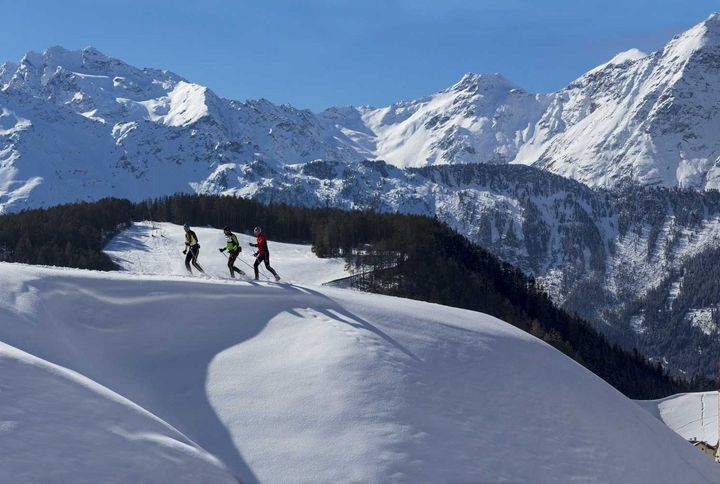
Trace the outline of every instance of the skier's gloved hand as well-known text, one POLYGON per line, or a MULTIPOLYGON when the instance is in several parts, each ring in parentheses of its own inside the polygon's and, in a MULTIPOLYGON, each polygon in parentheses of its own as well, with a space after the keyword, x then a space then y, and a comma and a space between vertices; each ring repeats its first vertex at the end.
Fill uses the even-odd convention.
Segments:
POLYGON ((181 252, 185 255, 187 252, 187 250, 183 250, 183 252, 181 252))
POLYGON ((218 252, 224 253, 226 249, 227 248, 222 248, 218 249, 220 251, 218 252))
POLYGON ((249 243, 249 246, 253 247, 257 247, 257 244, 249 243))
POLYGON ((257 257, 259 253, 257 252, 256 252, 252 254, 254 255, 252 256, 257 257))

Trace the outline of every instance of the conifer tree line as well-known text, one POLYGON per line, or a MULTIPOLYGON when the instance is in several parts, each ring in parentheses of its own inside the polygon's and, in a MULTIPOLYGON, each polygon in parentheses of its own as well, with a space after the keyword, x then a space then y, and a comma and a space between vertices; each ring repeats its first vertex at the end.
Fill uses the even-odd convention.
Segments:
POLYGON ((348 280, 352 286, 371 292, 415 299, 483 312, 492 315, 542 339, 578 362, 631 398, 659 398, 677 392, 714 388, 715 382, 697 378, 690 382, 669 377, 659 365, 650 365, 638 351, 627 351, 611 344, 587 322, 558 308, 520 271, 465 238, 435 218, 368 211, 347 211, 325 208, 307 208, 277 204, 265 205, 254 201, 232 197, 181 194, 138 203, 116 199, 105 199, 97 202, 72 204, 0 216, 0 260, 101 270, 117 269, 102 250, 109 239, 134 221, 151 221, 217 227, 228 225, 235 231, 249 233, 255 225, 261 225, 271 240, 312 244, 314 252, 320 257, 343 257, 355 275, 348 280))

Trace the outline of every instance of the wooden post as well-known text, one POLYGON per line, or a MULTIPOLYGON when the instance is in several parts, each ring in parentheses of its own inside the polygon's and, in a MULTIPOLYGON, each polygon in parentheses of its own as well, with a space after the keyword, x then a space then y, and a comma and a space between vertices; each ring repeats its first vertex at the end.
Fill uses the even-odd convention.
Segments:
POLYGON ((717 411, 716 418, 718 434, 717 435, 718 439, 716 443, 715 452, 715 461, 720 463, 720 389, 716 393, 716 397, 717 411))

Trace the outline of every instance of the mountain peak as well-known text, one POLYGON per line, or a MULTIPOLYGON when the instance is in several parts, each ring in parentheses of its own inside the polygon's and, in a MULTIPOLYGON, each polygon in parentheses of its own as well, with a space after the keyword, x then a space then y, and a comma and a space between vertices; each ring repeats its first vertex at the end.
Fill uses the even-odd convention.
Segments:
POLYGON ((647 57, 648 54, 636 48, 632 48, 630 49, 619 53, 610 60, 607 64, 612 64, 617 65, 622 64, 626 62, 633 61, 647 57))
POLYGON ((466 73, 460 80, 448 90, 457 92, 470 90, 474 91, 500 87, 509 90, 518 88, 514 84, 502 75, 498 73, 484 74, 470 73, 466 73))
POLYGON ((76 71, 90 70, 109 63, 120 64, 124 64, 122 61, 108 57, 93 47, 86 47, 80 50, 70 50, 58 45, 47 48, 41 53, 31 51, 26 54, 21 61, 21 65, 47 66, 52 68, 60 66, 67 70, 76 71))
POLYGON ((607 62, 600 65, 589 71, 586 75, 596 73, 610 66, 619 66, 629 62, 633 62, 639 60, 648 56, 648 54, 636 48, 632 48, 630 49, 619 53, 607 62))
POLYGON ((704 21, 694 26, 688 30, 674 37, 663 50, 663 57, 675 60, 688 60, 694 53, 706 48, 711 47, 720 46, 720 14, 714 12, 704 21))
POLYGON ((705 28, 705 36, 708 40, 714 44, 720 44, 720 13, 713 13, 707 18, 703 24, 705 28))

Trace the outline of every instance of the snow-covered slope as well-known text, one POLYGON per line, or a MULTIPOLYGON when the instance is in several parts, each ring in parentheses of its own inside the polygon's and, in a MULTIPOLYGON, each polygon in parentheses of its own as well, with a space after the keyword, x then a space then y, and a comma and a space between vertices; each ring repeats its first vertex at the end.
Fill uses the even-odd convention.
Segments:
POLYGON ((550 346, 494 318, 482 314, 430 304, 323 287, 54 269, 1 263, 4 290, 0 296, 1 377, 6 398, 2 406, 0 472, 43 480, 65 475, 75 482, 144 480, 148 482, 176 481, 194 461, 192 472, 203 482, 227 482, 221 466, 203 451, 211 454, 242 482, 438 482, 481 481, 547 482, 720 482, 720 475, 713 463, 638 406, 550 346), (149 452, 161 452, 154 469, 142 474, 149 452), (73 431, 87 415, 91 402, 91 427, 73 431), (34 383, 54 390, 47 396, 33 389, 34 383), (176 467, 162 476, 165 463, 175 459, 176 467), (123 449, 122 464, 114 451, 123 449), (75 462, 89 453, 94 459, 75 462), (67 438, 57 446, 59 434, 67 438))
MULTIPOLYGON (((182 275, 186 274, 184 262, 185 257, 181 252, 184 248, 184 231, 182 226, 169 223, 143 222, 136 223, 113 238, 105 248, 104 252, 123 270, 138 274, 153 274, 182 275)), ((317 258, 309 245, 290 244, 272 241, 272 234, 268 234, 271 238, 268 242, 271 256, 271 265, 281 276, 283 281, 304 284, 322 284, 347 277, 352 274, 345 268, 344 259, 317 258)), ((216 250, 225 246, 225 237, 221 229, 193 227, 201 246, 199 262, 210 277, 229 277, 226 256, 216 250)), ((256 249, 248 245, 256 242, 255 237, 237 233, 238 239, 243 249, 235 264, 240 269, 244 271, 248 277, 254 277, 252 266, 254 259, 251 255, 256 249)), ((269 280, 270 276, 261 264, 261 279, 269 280)))
MULTIPOLYGON (((61 482, 181 482, 191 484, 202 482, 237 482, 220 461, 200 448, 177 430, 130 401, 80 374, 31 355, 0 341, 0 387, 2 391, 0 410, 0 481, 10 483, 61 482)), ((2 325, 11 324, 4 313, 2 325)))
POLYGON ((671 396, 664 399, 648 401, 636 401, 640 405, 646 409, 688 441, 704 442, 713 446, 718 446, 718 434, 719 430, 718 415, 719 408, 718 403, 718 391, 709 392, 680 394, 671 396))
POLYGON ((399 167, 414 167, 452 163, 505 163, 515 159, 519 148, 533 135, 534 126, 548 104, 548 96, 527 93, 498 74, 488 75, 466 74, 460 81, 447 90, 419 100, 398 103, 384 108, 329 108, 320 116, 335 124, 346 135, 368 151, 373 158, 381 159, 399 167))

